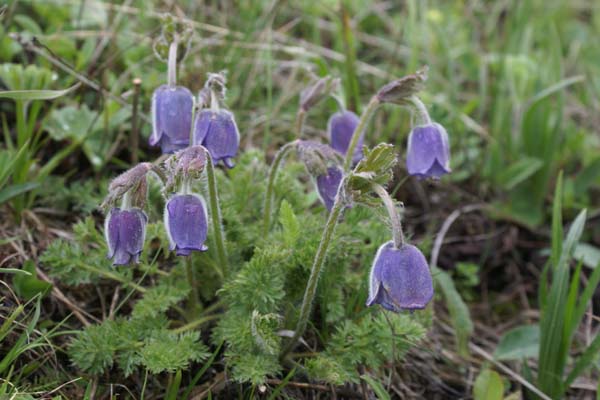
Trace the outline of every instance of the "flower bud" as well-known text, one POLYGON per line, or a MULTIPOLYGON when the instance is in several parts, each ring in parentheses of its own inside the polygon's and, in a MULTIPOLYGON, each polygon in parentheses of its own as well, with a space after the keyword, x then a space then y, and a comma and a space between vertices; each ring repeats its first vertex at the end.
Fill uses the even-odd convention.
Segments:
POLYGON ((414 128, 409 135, 407 149, 407 169, 409 174, 422 178, 438 178, 452 171, 449 166, 449 145, 448 136, 444 128, 440 124, 434 123, 426 125, 418 126, 414 128))
POLYGON ((128 264, 133 261, 137 263, 143 248, 147 220, 147 216, 141 209, 135 208, 124 210, 117 208, 113 208, 109 213, 105 221, 105 236, 108 247, 108 252, 107 257, 113 260, 113 265, 123 265, 128 264))
POLYGON ((424 83, 427 78, 427 67, 424 67, 415 73, 393 81, 383 86, 376 94, 378 100, 382 103, 391 103, 403 105, 408 104, 410 97, 416 94, 423 89, 424 83))
POLYGON ((336 165, 342 162, 339 153, 335 151, 328 145, 313 141, 300 140, 297 143, 298 156, 312 176, 327 175, 327 168, 331 165, 336 165))
POLYGON ((233 115, 230 111, 223 109, 214 110, 210 109, 203 109, 196 116, 194 128, 194 143, 201 144, 209 150, 215 164, 222 160, 227 168, 232 168, 234 165, 231 159, 236 156, 239 147, 240 135, 233 115))
POLYGON ((176 195, 169 199, 165 207, 164 216, 164 222, 170 243, 170 250, 176 250, 176 254, 185 256, 190 255, 192 251, 205 251, 209 248, 203 243, 206 241, 208 228, 208 219, 205 201, 201 196, 194 194, 188 194, 184 195, 176 195))
POLYGON ((326 76, 317 80, 310 86, 302 91, 300 95, 300 107, 302 111, 306 112, 331 93, 335 91, 339 85, 340 81, 339 78, 334 78, 330 76, 326 76))
POLYGON ((338 167, 328 167, 326 174, 318 175, 315 180, 316 185, 319 196, 329 212, 332 209, 338 190, 343 178, 343 171, 338 167))
POLYGON ((421 251, 413 245, 405 244, 399 249, 395 248, 391 240, 380 247, 375 257, 370 275, 370 286, 369 295, 366 305, 379 304, 386 309, 395 312, 403 310, 424 309, 433 297, 433 284, 427 261, 421 251))
POLYGON ((149 140, 151 146, 160 145, 163 153, 172 153, 188 146, 191 127, 192 112, 194 104, 194 99, 192 94, 187 88, 180 86, 173 86, 163 85, 154 91, 152 99, 152 112, 153 132, 149 140))
MULTIPOLYGON (((330 117, 328 124, 328 130, 330 139, 331 147, 340 153, 345 156, 348 150, 349 145, 354 132, 359 123, 359 117, 354 113, 350 111, 345 111, 341 112, 337 112, 330 117)), ((353 164, 358 163, 362 157, 362 150, 364 139, 364 131, 359 138, 358 142, 353 155, 353 164)))

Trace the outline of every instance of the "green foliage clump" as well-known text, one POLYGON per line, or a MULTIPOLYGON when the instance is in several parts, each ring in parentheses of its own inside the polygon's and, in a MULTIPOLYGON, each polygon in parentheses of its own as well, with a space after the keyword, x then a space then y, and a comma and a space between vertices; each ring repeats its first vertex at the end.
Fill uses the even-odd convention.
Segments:
POLYGON ((112 367, 116 363, 126 376, 130 375, 136 367, 141 365, 154 373, 159 373, 164 371, 171 372, 188 366, 190 361, 199 361, 209 356, 206 346, 200 342, 198 332, 188 332, 180 334, 173 333, 165 329, 168 321, 164 316, 153 317, 107 320, 101 324, 89 326, 78 334, 69 347, 69 355, 77 367, 86 372, 94 374, 99 374, 112 367))
POLYGON ((359 383, 360 375, 357 367, 362 364, 374 369, 380 368, 386 361, 395 360, 401 360, 408 349, 422 339, 426 332, 424 326, 412 316, 407 315, 387 314, 378 313, 376 314, 369 314, 356 321, 347 320, 342 323, 326 344, 326 350, 314 358, 307 361, 306 366, 310 376, 318 380, 339 385, 349 381, 359 383))

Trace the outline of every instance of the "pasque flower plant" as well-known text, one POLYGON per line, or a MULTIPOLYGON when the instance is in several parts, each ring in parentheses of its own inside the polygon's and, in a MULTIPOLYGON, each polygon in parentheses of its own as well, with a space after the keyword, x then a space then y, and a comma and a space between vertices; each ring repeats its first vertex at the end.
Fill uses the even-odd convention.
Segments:
MULTIPOLYGON (((330 77, 320 78, 302 93, 296 123, 296 138, 279 149, 270 167, 263 207, 262 236, 266 242, 275 239, 270 233, 276 175, 287 156, 294 153, 304 165, 325 208, 317 208, 315 215, 325 215, 326 222, 313 260, 293 334, 279 347, 255 332, 260 321, 268 323, 281 319, 275 315, 260 316, 260 310, 253 309, 251 331, 259 347, 275 351, 283 361, 293 349, 306 329, 322 271, 336 227, 345 211, 356 206, 377 207, 381 201, 387 211, 392 240, 381 243, 372 263, 368 294, 364 293, 367 306, 380 305, 383 309, 394 312, 411 311, 426 308, 433 296, 433 285, 429 267, 422 252, 404 238, 400 215, 395 202, 384 187, 390 179, 397 157, 393 145, 381 144, 371 149, 365 148, 365 133, 370 120, 380 105, 388 103, 410 107, 417 123, 410 134, 406 156, 408 173, 421 178, 437 178, 450 171, 448 137, 442 126, 431 122, 425 106, 417 97, 426 75, 420 72, 384 85, 371 99, 361 117, 346 108, 337 95, 339 80, 330 77), (331 116, 327 125, 329 144, 303 138, 303 127, 310 110, 330 96, 336 96, 340 110, 331 116)), ((107 212, 105 231, 108 254, 115 266, 136 263, 143 252, 146 222, 147 174, 158 176, 163 186, 164 203, 163 220, 171 251, 185 259, 187 281, 191 289, 188 300, 189 310, 196 310, 200 299, 192 261, 192 254, 208 251, 225 286, 246 281, 231 273, 244 274, 243 269, 230 271, 215 174, 216 165, 223 164, 226 170, 233 167, 240 146, 240 134, 233 112, 225 107, 225 77, 224 73, 210 74, 196 99, 187 88, 176 85, 175 74, 179 40, 176 34, 168 47, 168 83, 155 91, 152 103, 153 129, 150 144, 161 146, 162 152, 171 154, 157 163, 140 163, 114 180, 105 201, 107 212)))

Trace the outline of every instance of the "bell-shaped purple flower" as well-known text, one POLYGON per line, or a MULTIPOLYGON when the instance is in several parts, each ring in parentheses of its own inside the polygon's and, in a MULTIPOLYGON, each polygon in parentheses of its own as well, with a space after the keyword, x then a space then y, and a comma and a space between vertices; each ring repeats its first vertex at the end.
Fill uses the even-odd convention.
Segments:
POLYGON ((315 180, 316 182, 317 190, 321 199, 328 211, 331 211, 340 185, 343 177, 343 171, 338 167, 329 167, 327 170, 327 174, 318 175, 315 180))
POLYGON ((105 236, 108 247, 108 252, 107 257, 113 260, 113 265, 123 265, 139 261, 139 256, 142 252, 145 236, 147 217, 141 209, 135 208, 124 210, 117 208, 113 208, 109 213, 105 221, 105 236))
POLYGON ((395 248, 391 240, 380 247, 375 257, 370 275, 370 287, 369 296, 366 305, 379 304, 388 310, 396 312, 403 310, 424 309, 433 297, 433 288, 432 279, 427 261, 421 251, 413 245, 405 244, 399 249, 395 248))
MULTIPOLYGON (((328 130, 330 139, 331 147, 340 153, 345 156, 348 150, 352 136, 359 122, 359 117, 351 111, 347 111, 337 112, 331 116, 328 123, 328 130)), ((364 139, 364 132, 359 138, 358 142, 353 155, 353 163, 358 163, 362 157, 362 150, 364 139)))
POLYGON ((180 86, 173 86, 163 85, 154 91, 152 99, 152 108, 153 130, 149 140, 151 146, 160 145, 163 153, 172 153, 188 146, 192 120, 192 112, 194 99, 192 94, 187 88, 180 86))
POLYGON ((232 113, 224 109, 215 110, 209 109, 203 109, 196 116, 194 128, 194 144, 201 144, 208 149, 211 154, 215 164, 222 160, 228 168, 232 168, 234 165, 231 159, 237 155, 239 145, 240 137, 238 129, 232 113))
POLYGON ((448 136, 445 129, 438 123, 429 124, 415 127, 410 133, 408 140, 407 153, 407 167, 409 174, 422 178, 437 178, 450 172, 449 161, 449 145, 448 136))
POLYGON ((164 223, 169 238, 171 250, 176 250, 177 255, 187 256, 193 251, 205 251, 209 248, 204 244, 207 238, 208 224, 208 220, 205 202, 201 196, 194 194, 188 194, 184 195, 178 194, 169 199, 166 205, 164 213, 164 223))

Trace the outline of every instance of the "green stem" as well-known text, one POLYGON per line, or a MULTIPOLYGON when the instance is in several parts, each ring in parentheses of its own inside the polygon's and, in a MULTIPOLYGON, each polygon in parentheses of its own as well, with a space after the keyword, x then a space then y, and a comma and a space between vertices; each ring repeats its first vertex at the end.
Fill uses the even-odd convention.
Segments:
POLYGON ((306 119, 307 111, 301 108, 297 112, 296 116, 295 127, 296 135, 297 139, 301 139, 302 135, 303 135, 304 123, 306 119))
POLYGON ((147 289, 133 282, 129 281, 123 277, 117 274, 107 271, 98 269, 81 262, 78 262, 77 265, 81 268, 94 273, 100 275, 104 277, 124 284, 136 290, 141 293, 145 293, 147 289))
POLYGON ((190 286, 191 290, 188 296, 188 307, 191 311, 197 309, 199 302, 199 298, 200 300, 199 294, 195 280, 192 260, 192 256, 191 254, 186 257, 186 262, 185 266, 187 279, 190 286))
POLYGON ((267 236, 270 226, 270 221, 272 204, 274 195, 273 193, 276 176, 282 162, 290 150, 294 149, 299 140, 295 140, 284 145, 277 153, 271 165, 269 172, 267 187, 264 205, 263 228, 263 234, 267 236))
POLYGON ((341 192, 345 190, 346 178, 340 183, 333 207, 328 217, 317 252, 315 256, 305 291, 300 313, 296 328, 293 336, 281 352, 280 359, 284 359, 287 354, 291 351, 306 328, 316 291, 320 274, 323 267, 326 255, 331 239, 340 216, 344 208, 341 192))
POLYGON ((209 203, 213 228, 213 232, 217 249, 217 255, 219 263, 225 279, 227 278, 229 270, 225 246, 225 240, 221 223, 222 218, 219 204, 217 186, 212 157, 209 151, 205 147, 207 177, 208 183, 209 199, 209 203))
POLYGON ((402 247, 404 243, 404 237, 402 229, 400 217, 397 209, 395 205, 393 200, 385 188, 382 186, 374 182, 370 182, 373 189, 381 199, 388 212, 391 221, 393 238, 395 248, 398 249, 402 247))
POLYGON ((204 316, 200 318, 190 322, 180 327, 173 329, 171 332, 178 334, 181 333, 194 329, 206 323, 219 318, 220 317, 219 313, 214 315, 210 315, 204 316))
POLYGON ((418 123, 421 124, 425 124, 427 125, 431 124, 431 120, 426 107, 422 101, 415 95, 410 96, 410 100, 413 104, 415 108, 417 115, 418 123))
POLYGON ((373 96, 370 101, 366 108, 362 114, 359 122, 354 132, 349 145, 344 162, 344 171, 349 172, 352 165, 352 160, 355 149, 358 144, 360 138, 363 134, 371 118, 374 114, 380 102, 377 96, 373 96))
POLYGON ((167 85, 173 87, 176 85, 177 61, 177 53, 178 41, 176 37, 170 44, 168 56, 167 85))

